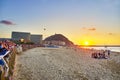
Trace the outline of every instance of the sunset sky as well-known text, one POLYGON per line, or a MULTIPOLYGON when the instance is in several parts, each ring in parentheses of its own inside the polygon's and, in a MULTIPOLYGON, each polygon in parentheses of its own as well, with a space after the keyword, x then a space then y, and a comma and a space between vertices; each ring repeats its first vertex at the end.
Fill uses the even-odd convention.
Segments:
POLYGON ((29 32, 33 34, 43 34, 44 36, 44 38, 51 35, 55 34, 55 33, 64 35, 76 44, 84 44, 85 42, 89 42, 89 44, 119 44, 120 46, 120 0, 0 0, 0 38, 9 38, 11 37, 11 33, 12 31, 16 31, 29 32))

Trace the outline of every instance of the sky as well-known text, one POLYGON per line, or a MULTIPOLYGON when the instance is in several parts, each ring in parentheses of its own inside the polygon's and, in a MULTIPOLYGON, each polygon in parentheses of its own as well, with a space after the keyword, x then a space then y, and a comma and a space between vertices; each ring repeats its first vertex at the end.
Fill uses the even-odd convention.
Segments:
POLYGON ((11 38, 11 33, 12 31, 29 32, 32 34, 43 34, 44 38, 51 35, 56 34, 62 34, 64 35, 70 40, 76 44, 84 44, 85 42, 89 42, 89 44, 101 45, 102 44, 109 44, 120 45, 120 0, 0 0, 0 38, 11 38))

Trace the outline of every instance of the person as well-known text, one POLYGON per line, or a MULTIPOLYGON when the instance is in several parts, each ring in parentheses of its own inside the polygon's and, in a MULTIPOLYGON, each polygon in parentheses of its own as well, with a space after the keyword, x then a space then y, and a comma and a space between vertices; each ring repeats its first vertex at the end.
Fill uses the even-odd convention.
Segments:
POLYGON ((5 72, 4 76, 7 77, 9 72, 9 68, 8 65, 4 59, 5 58, 0 58, 0 66, 2 67, 2 71, 6 71, 5 72))
POLYGON ((8 50, 4 44, 0 43, 0 58, 2 58, 7 55, 10 51, 8 50))
POLYGON ((17 45, 16 48, 17 48, 17 52, 20 53, 23 51, 22 46, 23 45, 17 45))
POLYGON ((106 51, 108 52, 108 57, 110 58, 111 51, 110 50, 106 51))
POLYGON ((102 56, 102 58, 106 59, 105 51, 103 51, 102 56))
POLYGON ((10 51, 7 49, 7 46, 4 45, 4 43, 0 42, 0 66, 2 66, 3 69, 2 70, 4 70, 5 69, 5 77, 7 77, 8 76, 9 68, 8 65, 4 59, 5 56, 8 55, 10 51), (6 69, 5 68, 6 68, 6 69))

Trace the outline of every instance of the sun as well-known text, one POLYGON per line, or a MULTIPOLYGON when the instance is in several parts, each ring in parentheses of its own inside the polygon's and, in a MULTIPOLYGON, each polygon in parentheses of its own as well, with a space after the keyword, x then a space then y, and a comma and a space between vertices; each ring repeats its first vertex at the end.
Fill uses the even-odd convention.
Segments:
POLYGON ((84 45, 89 45, 89 43, 90 42, 86 41, 85 40, 84 45))
POLYGON ((93 45, 93 41, 89 40, 82 40, 80 44, 80 45, 85 46, 89 46, 93 45))

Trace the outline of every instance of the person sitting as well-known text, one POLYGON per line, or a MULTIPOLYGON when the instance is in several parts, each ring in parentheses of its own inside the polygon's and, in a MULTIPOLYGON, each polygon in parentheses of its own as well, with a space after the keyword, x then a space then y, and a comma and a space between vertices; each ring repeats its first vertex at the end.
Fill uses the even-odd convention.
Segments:
POLYGON ((105 53, 103 51, 102 58, 106 59, 105 53))
POLYGON ((98 54, 96 53, 94 53, 94 58, 98 58, 98 54))
POLYGON ((4 44, 0 43, 0 58, 2 58, 8 54, 10 52, 4 44))

